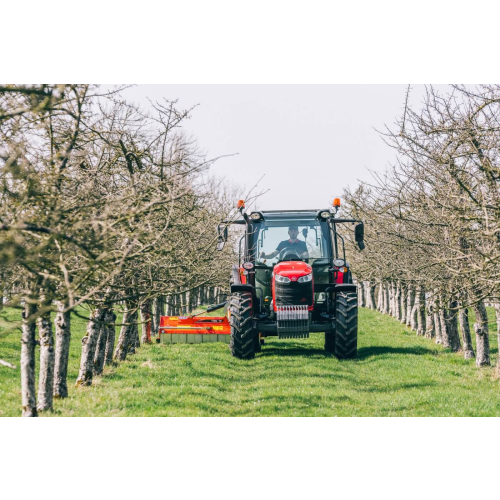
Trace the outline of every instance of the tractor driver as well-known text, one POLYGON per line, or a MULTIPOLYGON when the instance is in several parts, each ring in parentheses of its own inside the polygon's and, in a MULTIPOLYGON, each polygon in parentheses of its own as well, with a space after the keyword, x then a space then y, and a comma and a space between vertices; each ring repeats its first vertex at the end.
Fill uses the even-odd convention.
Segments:
POLYGON ((261 252, 260 257, 264 259, 272 259, 282 251, 286 249, 294 250, 300 258, 305 259, 309 258, 308 250, 305 242, 298 239, 298 226, 294 224, 289 225, 288 233, 291 239, 287 240, 281 241, 275 251, 269 254, 264 253, 266 252, 261 252))

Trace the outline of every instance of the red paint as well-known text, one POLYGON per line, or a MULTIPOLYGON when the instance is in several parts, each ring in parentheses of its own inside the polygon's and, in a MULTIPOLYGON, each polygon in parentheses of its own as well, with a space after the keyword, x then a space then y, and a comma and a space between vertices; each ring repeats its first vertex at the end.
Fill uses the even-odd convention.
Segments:
POLYGON ((336 275, 335 279, 335 283, 340 284, 344 283, 344 275, 343 271, 339 269, 335 274, 336 275))
POLYGON ((239 270, 241 284, 247 284, 247 276, 245 273, 246 270, 242 267, 240 267, 239 270))
POLYGON ((204 316, 190 317, 168 316, 161 316, 160 321, 159 333, 166 333, 199 334, 225 334, 230 335, 230 324, 227 317, 204 316))
MULTIPOLYGON (((297 281, 301 277, 312 273, 312 267, 307 263, 300 261, 286 261, 275 265, 273 272, 273 276, 271 285, 272 289, 273 307, 274 311, 277 311, 275 291, 275 275, 278 274, 284 277, 288 277, 292 281, 297 281)), ((312 305, 308 307, 308 311, 312 311, 314 306, 312 305)), ((314 282, 312 283, 313 291, 313 302, 314 300, 314 282)))
POLYGON ((312 267, 308 264, 304 262, 300 261, 286 261, 277 264, 274 268, 274 273, 291 279, 295 277, 295 280, 302 276, 309 275, 312 271, 312 267))

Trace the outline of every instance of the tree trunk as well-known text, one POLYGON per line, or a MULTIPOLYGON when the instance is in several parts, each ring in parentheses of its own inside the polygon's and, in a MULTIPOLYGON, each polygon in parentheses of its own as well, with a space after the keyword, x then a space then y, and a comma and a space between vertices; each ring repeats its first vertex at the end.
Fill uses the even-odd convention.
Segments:
POLYGON ((433 294, 434 298, 434 323, 436 335, 436 344, 442 344, 442 332, 441 323, 440 310, 441 302, 439 298, 436 293, 433 294))
MULTIPOLYGON (((37 320, 40 346, 40 362, 37 410, 40 412, 52 410, 53 406, 54 365, 54 342, 52 328, 52 324, 50 316, 50 311, 41 315, 37 320)), ((44 308, 50 305, 43 300, 42 305, 44 308)))
POLYGON ((461 350, 460 338, 458 333, 456 305, 457 305, 455 301, 450 301, 447 309, 443 310, 441 322, 442 332, 442 343, 444 347, 449 348, 454 352, 457 352, 461 350), (445 325, 443 329, 443 320, 445 325))
POLYGON ((414 307, 415 301, 415 290, 410 286, 408 287, 407 298, 406 320, 406 324, 409 328, 411 325, 412 312, 414 307))
POLYGON ((107 336, 105 352, 105 365, 113 365, 113 354, 115 342, 115 327, 116 315, 112 309, 108 309, 108 318, 105 325, 107 329, 107 336))
POLYGON ((146 343, 151 344, 151 302, 148 300, 143 303, 140 308, 141 330, 142 334, 141 341, 144 345, 146 343))
POLYGON ((53 394, 55 398, 65 398, 68 396, 67 381, 67 370, 69 357, 69 353, 71 333, 71 316, 69 311, 63 312, 67 304, 58 301, 57 305, 58 311, 55 318, 55 325, 56 343, 55 356, 54 379, 53 394))
POLYGON ((125 361, 128 350, 128 340, 129 334, 128 332, 131 325, 127 324, 130 322, 131 311, 128 303, 123 314, 122 324, 116 348, 114 354, 114 361, 125 361))
POLYGON ((498 355, 496 367, 496 374, 499 379, 500 377, 500 302, 497 302, 494 304, 496 316, 497 332, 497 340, 499 348, 498 349, 498 355))
POLYGON ((181 312, 180 307, 181 298, 180 294, 176 294, 174 297, 174 314, 175 316, 179 316, 181 312))
POLYGON ((383 297, 384 299, 383 285, 381 282, 378 286, 378 295, 377 306, 377 310, 382 313, 383 311, 383 297))
POLYGON ((159 297, 155 297, 152 302, 152 314, 150 326, 151 334, 156 335, 159 329, 159 326, 161 314, 161 302, 160 304, 161 298, 159 297))
POLYGON ((399 285, 399 283, 393 282, 391 284, 391 299, 392 297, 391 304, 391 314, 395 319, 399 319, 398 316, 398 309, 397 302, 399 297, 399 293, 400 293, 398 289, 399 285))
POLYGON ((476 317, 476 323, 474 324, 474 328, 476 336, 476 347, 477 351, 476 362, 476 366, 480 367, 483 366, 489 366, 490 364, 489 330, 487 314, 483 299, 474 306, 474 310, 476 317))
POLYGON ((36 328, 35 322, 31 319, 37 310, 34 304, 25 303, 22 315, 21 357, 20 363, 21 367, 21 377, 22 417, 37 417, 35 383, 35 350, 36 342, 35 338, 36 328))
POLYGON ((358 298, 358 307, 365 307, 365 291, 364 282, 360 280, 357 284, 358 298))
POLYGON ((395 318, 400 321, 401 319, 401 295, 402 287, 401 282, 398 281, 395 290, 395 318))
POLYGON ((383 313, 385 314, 389 314, 390 303, 389 292, 389 284, 387 283, 383 283, 383 313))
POLYGON ((96 344, 93 363, 93 376, 97 376, 102 374, 103 369, 104 365, 104 359, 105 351, 107 340, 107 335, 108 331, 103 323, 100 327, 96 344))
POLYGON ((401 323, 406 324, 406 314, 407 294, 407 289, 406 285, 403 283, 401 284, 401 288, 400 305, 401 315, 400 319, 401 323))
POLYGON ((388 313, 390 316, 394 316, 394 284, 392 281, 387 284, 388 292, 388 313))
POLYGON ((134 309, 130 316, 130 320, 131 324, 128 333, 128 354, 135 354, 136 348, 140 346, 139 340, 138 327, 137 323, 138 319, 138 313, 137 306, 138 305, 134 304, 134 309))
POLYGON ((82 350, 79 374, 76 382, 76 386, 88 386, 92 384, 93 373, 94 369, 94 357, 97 343, 102 326, 105 309, 101 308, 96 308, 91 314, 87 326, 86 334, 82 339, 82 350))
POLYGON ((367 291, 367 295, 366 296, 367 300, 366 307, 373 310, 375 309, 375 284, 373 280, 368 281, 367 291))
POLYGON ((469 323, 468 312, 468 308, 461 308, 458 313, 458 317, 460 326, 460 330, 462 339, 464 355, 464 359, 474 359, 475 355, 473 348, 470 329, 469 323))
POLYGON ((445 341, 449 343, 448 340, 449 335, 448 332, 448 326, 446 322, 446 312, 442 307, 439 312, 439 318, 441 337, 441 344, 444 345, 445 341))
MULTIPOLYGON (((95 353, 94 360, 94 376, 101 375, 103 371, 106 358, 106 352, 108 348, 108 337, 110 334, 111 330, 109 327, 110 322, 113 326, 112 331, 114 336, 114 320, 115 316, 112 310, 108 308, 106 308, 103 315, 103 323, 100 330, 95 353)), ((114 337, 113 342, 114 344, 114 337)))
POLYGON ((427 339, 431 339, 435 337, 434 314, 434 302, 433 298, 431 294, 425 294, 424 292, 426 312, 426 317, 425 336, 427 339))
POLYGON ((416 300, 417 306, 417 335, 422 337, 425 333, 426 322, 425 315, 425 294, 421 285, 418 288, 416 300))
POLYGON ((419 307, 418 303, 416 299, 410 314, 410 326, 411 330, 417 332, 418 326, 418 311, 419 307))

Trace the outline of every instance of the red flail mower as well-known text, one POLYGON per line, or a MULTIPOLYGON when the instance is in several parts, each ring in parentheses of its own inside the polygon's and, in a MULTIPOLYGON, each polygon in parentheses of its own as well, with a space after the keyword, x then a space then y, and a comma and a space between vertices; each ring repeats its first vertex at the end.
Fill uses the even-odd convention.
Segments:
POLYGON ((242 199, 237 204, 242 217, 238 220, 221 222, 218 227, 218 250, 222 249, 228 237, 228 226, 234 223, 245 227, 239 248, 239 262, 233 266, 230 284, 231 294, 230 301, 207 308, 207 313, 225 307, 226 315, 220 317, 195 315, 187 317, 162 317, 157 341, 165 343, 199 343, 221 341, 228 343, 233 356, 243 359, 252 359, 262 348, 267 336, 277 336, 281 339, 308 338, 311 332, 325 332, 325 350, 342 359, 354 358, 357 354, 357 292, 345 254, 344 238, 339 231, 343 227, 354 225, 354 237, 360 250, 364 249, 364 226, 360 220, 336 218, 341 200, 335 199, 332 208, 323 210, 265 211, 246 213, 242 199))

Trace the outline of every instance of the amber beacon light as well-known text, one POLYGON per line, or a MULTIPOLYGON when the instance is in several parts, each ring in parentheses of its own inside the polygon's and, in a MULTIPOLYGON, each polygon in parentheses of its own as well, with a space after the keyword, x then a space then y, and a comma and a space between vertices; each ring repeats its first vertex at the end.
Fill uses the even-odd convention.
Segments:
POLYGON ((333 206, 339 208, 341 206, 341 202, 340 198, 335 198, 333 201, 333 206))
POLYGON ((245 204, 244 200, 238 200, 237 205, 237 207, 238 209, 245 208, 245 204))

